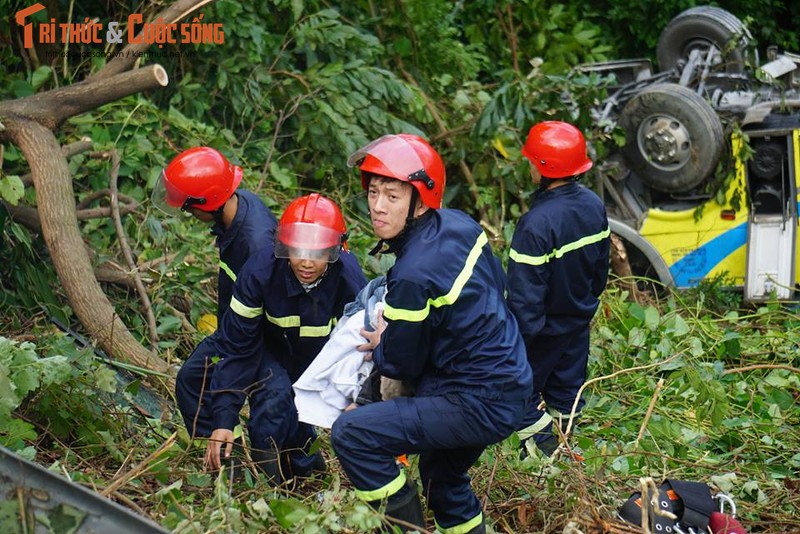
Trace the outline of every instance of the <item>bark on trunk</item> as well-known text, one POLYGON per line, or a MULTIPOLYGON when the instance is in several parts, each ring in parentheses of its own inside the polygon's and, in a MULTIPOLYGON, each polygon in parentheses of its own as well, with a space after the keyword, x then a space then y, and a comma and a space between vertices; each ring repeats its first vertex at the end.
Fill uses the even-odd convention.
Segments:
POLYGON ((622 288, 628 291, 631 298, 636 302, 643 305, 650 305, 654 304, 654 299, 650 292, 639 289, 636 278, 631 268, 626 248, 622 240, 615 234, 611 234, 610 262, 611 270, 618 278, 618 282, 622 288))
POLYGON ((118 316, 95 278, 77 223, 71 174, 58 142, 51 130, 32 120, 17 122, 8 132, 12 141, 20 148, 31 168, 42 227, 42 233, 60 280, 76 314, 90 335, 106 353, 117 359, 163 373, 169 373, 167 362, 143 347, 131 334, 118 316))
MULTIPOLYGON (((65 120, 127 96, 153 88, 167 86, 168 75, 160 65, 152 65, 130 71, 135 65, 139 54, 126 52, 144 52, 151 46, 143 42, 137 45, 129 45, 102 69, 82 82, 27 97, 0 103, 0 143, 8 139, 19 147, 31 168, 31 179, 36 191, 37 211, 23 206, 14 211, 17 219, 33 228, 40 227, 60 281, 76 314, 90 335, 105 352, 116 359, 170 375, 167 363, 141 345, 130 333, 101 289, 95 276, 79 230, 72 180, 67 161, 70 146, 61 148, 53 132, 65 120)), ((215 0, 178 0, 154 16, 169 22, 177 22, 215 0)), ((164 383, 171 393, 174 388, 174 378, 170 376, 164 383)))

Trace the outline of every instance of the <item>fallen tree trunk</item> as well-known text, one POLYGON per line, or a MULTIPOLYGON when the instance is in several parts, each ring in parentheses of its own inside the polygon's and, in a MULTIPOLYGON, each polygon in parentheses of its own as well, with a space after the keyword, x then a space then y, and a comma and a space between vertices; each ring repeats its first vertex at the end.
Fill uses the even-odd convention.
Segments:
POLYGON ((145 349, 132 335, 118 316, 95 278, 77 223, 71 174, 58 142, 51 130, 32 120, 22 120, 6 126, 9 137, 20 149, 31 167, 38 206, 45 208, 39 210, 43 236, 57 273, 74 311, 90 335, 105 352, 115 358, 166 374, 169 370, 167 363, 155 354, 145 349))
MULTIPOLYGON (((167 362, 154 353, 144 348, 133 336, 117 314, 96 279, 78 226, 71 175, 66 157, 52 130, 68 118, 140 91, 165 86, 169 77, 160 65, 151 66, 93 82, 84 82, 24 98, 0 103, 0 138, 9 140, 19 147, 30 167, 35 191, 42 234, 60 281, 77 316, 91 337, 102 350, 116 359, 168 375, 170 370, 167 362)), ((173 387, 169 378, 167 388, 173 387)))

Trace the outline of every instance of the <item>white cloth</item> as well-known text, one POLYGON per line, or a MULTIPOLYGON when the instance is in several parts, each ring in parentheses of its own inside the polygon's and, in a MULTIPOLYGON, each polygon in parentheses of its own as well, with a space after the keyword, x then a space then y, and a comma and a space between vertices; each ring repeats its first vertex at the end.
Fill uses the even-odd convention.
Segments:
POLYGON ((344 409, 357 398, 364 379, 369 376, 374 362, 364 362, 365 353, 357 350, 357 346, 364 344, 367 340, 359 333, 364 326, 365 311, 361 310, 340 321, 321 351, 297 381, 293 384, 296 405, 300 421, 320 427, 329 428, 344 409))

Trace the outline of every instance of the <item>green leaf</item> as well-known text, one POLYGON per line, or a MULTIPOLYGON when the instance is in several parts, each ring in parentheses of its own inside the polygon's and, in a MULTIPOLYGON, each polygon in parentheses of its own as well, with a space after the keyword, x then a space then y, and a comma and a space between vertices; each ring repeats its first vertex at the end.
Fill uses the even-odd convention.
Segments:
POLYGON ((673 315, 673 324, 672 326, 674 335, 677 337, 681 337, 689 333, 690 330, 688 325, 684 319, 678 314, 673 315))
POLYGON ((51 76, 52 70, 49 66, 43 65, 38 68, 32 73, 31 80, 31 84, 34 91, 40 88, 51 76))
POLYGON ((411 55, 412 49, 412 44, 410 40, 406 37, 401 37, 394 40, 392 46, 396 54, 402 57, 407 57, 411 55))
POLYGON ((298 21, 302 15, 304 8, 304 4, 303 0, 291 0, 291 6, 293 18, 294 21, 298 21))
POLYGON ((39 368, 41 372, 41 380, 44 385, 60 382, 64 382, 70 378, 72 374, 70 363, 66 357, 58 355, 49 357, 39 359, 39 368))
POLYGON ((84 519, 88 514, 84 511, 62 503, 54 510, 49 513, 49 522, 53 532, 68 534, 72 534, 78 532, 84 519))
POLYGON ((34 90, 30 83, 24 80, 15 80, 10 84, 9 88, 12 93, 16 98, 20 98, 33 95, 34 94, 34 90))
POLYGON ((294 498, 282 499, 270 501, 269 505, 279 524, 283 527, 288 529, 299 522, 311 512, 309 508, 305 506, 302 502, 294 498))
POLYGON ((21 179, 15 175, 0 176, 0 199, 4 200, 13 205, 16 206, 24 194, 24 185, 21 179))
POLYGON ((719 475, 711 475, 711 482, 718 487, 724 493, 731 493, 736 488, 738 484, 737 479, 737 475, 734 473, 726 473, 719 475))
POLYGON ((657 329, 660 323, 660 316, 658 310, 654 307, 650 306, 645 309, 645 325, 649 330, 654 331, 657 329))
POLYGON ((269 166, 271 177, 277 181, 280 186, 286 189, 291 189, 294 185, 295 179, 293 175, 284 169, 275 162, 275 161, 271 161, 269 166))
POLYGON ((160 319, 156 330, 159 335, 163 335, 171 332, 175 332, 179 330, 182 326, 181 318, 171 315, 160 317, 160 319))

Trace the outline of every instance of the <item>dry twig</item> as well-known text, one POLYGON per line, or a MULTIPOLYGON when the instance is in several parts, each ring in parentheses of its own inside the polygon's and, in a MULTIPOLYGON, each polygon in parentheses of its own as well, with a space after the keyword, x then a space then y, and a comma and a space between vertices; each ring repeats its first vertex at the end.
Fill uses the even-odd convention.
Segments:
POLYGON ((154 315, 148 293, 141 279, 135 259, 129 245, 121 220, 118 201, 118 190, 117 186, 120 161, 117 151, 113 149, 104 155, 111 159, 112 164, 109 183, 111 212, 121 249, 128 265, 138 294, 143 306, 147 319, 150 336, 151 348, 155 350, 158 340, 157 328, 154 315))

